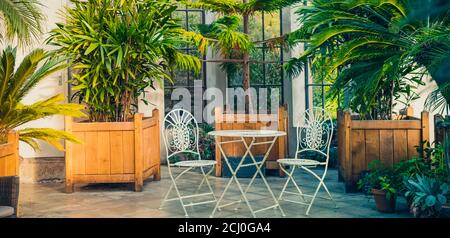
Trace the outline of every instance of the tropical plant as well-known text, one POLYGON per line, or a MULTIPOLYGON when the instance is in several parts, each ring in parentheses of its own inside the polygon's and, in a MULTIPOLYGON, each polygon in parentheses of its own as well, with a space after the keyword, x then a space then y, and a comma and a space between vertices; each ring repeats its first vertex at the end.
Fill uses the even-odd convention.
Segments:
POLYGON ((296 12, 299 16, 298 21, 302 23, 300 29, 288 35, 288 42, 291 47, 304 42, 307 47, 304 53, 298 57, 290 60, 286 67, 290 75, 295 75, 305 68, 309 61, 314 69, 313 78, 334 76, 333 96, 337 96, 342 90, 351 97, 348 105, 352 110, 361 114, 362 118, 371 119, 392 119, 396 98, 402 98, 406 95, 405 87, 409 84, 423 84, 422 79, 424 73, 420 65, 415 64, 407 50, 415 42, 409 35, 423 25, 421 21, 404 23, 408 13, 408 1, 393 0, 312 0, 309 5, 301 7, 296 12), (318 71, 322 73, 314 73, 318 71))
POLYGON ((438 88, 428 96, 425 105, 426 108, 431 111, 435 111, 443 115, 447 109, 447 114, 450 106, 450 26, 450 14, 447 14, 447 19, 433 23, 430 27, 422 29, 415 34, 415 37, 418 43, 411 48, 410 53, 418 63, 424 66, 428 71, 432 78, 437 83, 438 88))
MULTIPOLYGON (((8 47, 2 51, 0 58, 0 144, 5 143, 9 132, 29 122, 50 116, 57 115, 81 116, 85 115, 80 111, 83 107, 77 104, 67 104, 61 103, 65 100, 63 95, 57 95, 50 98, 27 105, 20 103, 23 99, 35 86, 49 75, 66 67, 65 59, 51 59, 45 51, 41 49, 36 49, 26 56, 17 68, 15 68, 16 58, 16 48, 8 47)), ((40 149, 36 139, 44 141, 62 150, 64 148, 59 143, 59 139, 64 139, 74 142, 79 142, 76 138, 68 133, 49 128, 26 128, 18 130, 20 140, 28 144, 35 149, 40 149)))
POLYGON ((41 27, 44 16, 39 8, 41 4, 36 0, 0 0, 0 23, 2 31, 0 33, 0 43, 4 40, 11 41, 16 39, 20 45, 25 45, 30 44, 33 38, 38 38, 42 32, 42 28, 41 27))
POLYGON ((447 183, 443 183, 433 178, 425 176, 417 175, 416 177, 405 181, 405 185, 407 189, 406 196, 411 202, 411 206, 410 208, 415 217, 437 217, 441 215, 442 207, 444 205, 447 203, 447 196, 449 189, 447 183))
POLYGON ((450 2, 445 0, 430 0, 425 2, 418 0, 409 0, 413 3, 410 6, 410 13, 407 20, 408 22, 419 21, 423 21, 427 22, 427 26, 419 29, 410 36, 415 39, 416 43, 410 46, 409 53, 417 63, 425 67, 432 78, 438 84, 438 89, 429 95, 426 102, 426 109, 432 111, 437 111, 443 115, 445 109, 448 113, 450 102, 450 82, 449 84, 450 75, 450 2))
MULTIPOLYGON (((50 34, 49 43, 60 47, 55 53, 62 55, 66 55, 70 58, 74 71, 72 83, 81 102, 87 104, 90 120, 102 122, 109 121, 128 121, 137 110, 137 102, 148 86, 154 88, 162 84, 163 80, 172 80, 174 69, 193 70, 198 74, 201 66, 197 57, 181 53, 176 49, 196 38, 196 34, 187 34, 171 16, 177 7, 168 0, 138 0, 126 1, 104 0, 90 0, 86 1, 72 0, 73 7, 67 8, 65 13, 66 23, 59 23, 57 29, 52 30, 50 34)), ((199 38, 198 43, 203 41, 199 38)))
MULTIPOLYGON (((261 44, 269 46, 273 46, 281 43, 284 39, 281 37, 269 39, 262 41, 257 41, 250 38, 250 20, 253 15, 260 13, 271 13, 299 2, 303 2, 300 0, 242 0, 199 0, 197 1, 182 1, 187 5, 193 8, 200 8, 221 14, 220 18, 210 24, 199 25, 198 30, 207 39, 220 55, 221 59, 217 61, 222 63, 222 67, 228 72, 236 73, 238 68, 242 67, 243 81, 243 89, 246 90, 250 88, 250 75, 251 71, 250 62, 250 56, 256 44, 261 44), (242 28, 241 25, 241 18, 242 20, 242 28), (243 66, 235 65, 239 64, 243 66)), ((245 98, 245 110, 248 111, 250 103, 249 97, 245 98)))
POLYGON ((358 188, 367 194, 371 194, 373 189, 377 189, 386 192, 387 199, 394 198, 398 195, 402 182, 402 177, 397 174, 392 167, 390 167, 384 164, 379 160, 372 160, 368 166, 368 170, 362 177, 358 182, 358 188))
MULTIPOLYGON (((408 180, 417 176, 424 176, 433 178, 440 182, 446 182, 448 177, 448 173, 446 161, 444 155, 444 148, 441 144, 437 143, 430 144, 429 142, 425 142, 424 145, 416 147, 417 151, 420 156, 416 156, 411 159, 407 160, 403 160, 395 164, 394 165, 394 173, 405 180, 408 180)), ((403 183, 398 189, 400 194, 404 195, 407 190, 403 183)))

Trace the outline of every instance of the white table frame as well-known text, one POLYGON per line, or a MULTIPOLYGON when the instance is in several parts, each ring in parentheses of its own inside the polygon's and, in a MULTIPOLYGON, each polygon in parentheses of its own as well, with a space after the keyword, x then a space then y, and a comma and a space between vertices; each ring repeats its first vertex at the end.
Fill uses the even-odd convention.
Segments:
POLYGON ((221 208, 235 204, 240 203, 244 200, 253 217, 256 218, 256 213, 273 208, 273 209, 278 208, 283 216, 286 216, 280 205, 278 200, 271 189, 261 170, 269 155, 272 148, 279 137, 286 136, 286 133, 281 131, 263 130, 223 130, 221 131, 213 131, 207 134, 214 136, 216 140, 216 144, 219 148, 224 159, 232 175, 216 205, 210 217, 213 218, 217 210, 221 211, 221 208), (274 205, 257 210, 254 211, 246 195, 258 174, 259 174, 274 202, 274 205), (234 170, 230 164, 227 156, 222 147, 222 145, 231 143, 243 143, 246 149, 246 151, 237 167, 234 170), (251 166, 256 166, 256 171, 246 189, 244 190, 237 177, 237 174, 240 168, 248 167, 251 166), (237 184, 239 190, 242 196, 240 200, 221 205, 220 205, 223 200, 225 195, 233 181, 237 184), (253 146, 259 145, 263 145, 268 143, 269 147, 264 156, 262 161, 257 162, 251 150, 253 146), (237 140, 219 141, 218 137, 241 137, 237 140), (256 138, 268 138, 273 136, 272 140, 260 142, 256 142, 256 138), (242 164, 248 155, 250 156, 252 163, 242 164), (248 144, 245 139, 250 137, 252 141, 248 144))

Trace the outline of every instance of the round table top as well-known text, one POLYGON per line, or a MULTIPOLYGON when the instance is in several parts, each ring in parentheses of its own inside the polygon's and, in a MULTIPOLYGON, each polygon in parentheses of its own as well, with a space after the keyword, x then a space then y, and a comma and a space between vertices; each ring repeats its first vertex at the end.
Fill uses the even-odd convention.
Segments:
POLYGON ((212 136, 231 137, 278 137, 285 136, 286 132, 282 131, 270 130, 218 130, 216 131, 212 131, 208 133, 208 134, 212 136))

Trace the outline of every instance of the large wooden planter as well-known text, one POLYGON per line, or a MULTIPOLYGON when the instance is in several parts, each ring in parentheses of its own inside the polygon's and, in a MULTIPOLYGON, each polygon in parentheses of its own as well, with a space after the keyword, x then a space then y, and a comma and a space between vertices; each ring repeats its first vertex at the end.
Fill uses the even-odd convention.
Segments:
POLYGON ((148 177, 153 176, 155 181, 160 179, 160 133, 159 110, 154 110, 151 118, 143 118, 143 114, 136 114, 133 122, 90 123, 84 122, 73 122, 72 117, 66 117, 66 131, 71 132, 84 143, 80 144, 66 143, 66 192, 73 192, 75 183, 135 183, 135 191, 142 191, 143 181, 148 177))
MULTIPOLYGON (((440 115, 435 115, 434 118, 434 128, 435 142, 443 144, 444 143, 445 133, 446 133, 450 134, 450 130, 447 129, 440 125, 440 124, 444 122, 445 120, 444 116, 440 115)), ((448 115, 447 117, 449 117, 448 115)))
POLYGON ((357 189, 356 183, 360 176, 361 172, 368 169, 368 164, 374 160, 382 160, 385 164, 391 165, 402 160, 410 159, 414 156, 418 156, 416 146, 421 146, 423 141, 429 141, 429 112, 422 112, 420 119, 409 116, 402 120, 357 120, 351 116, 349 112, 338 112, 338 143, 339 173, 340 179, 344 180, 346 187, 346 192, 355 192, 357 189))
POLYGON ((17 133, 11 132, 13 133, 9 133, 7 143, 3 144, 0 144, 0 177, 7 176, 19 176, 19 138, 17 133))
MULTIPOLYGON (((215 110, 215 130, 255 130, 262 129, 265 127, 272 126, 271 129, 287 132, 287 127, 288 123, 287 118, 287 112, 285 107, 280 107, 277 115, 265 114, 250 115, 248 114, 224 114, 220 107, 216 107, 215 110)), ((286 152, 287 144, 286 137, 279 137, 276 143, 273 147, 266 162, 266 169, 279 170, 280 176, 284 175, 277 162, 278 159, 286 157, 286 152)), ((243 156, 246 150, 243 144, 229 143, 222 146, 225 153, 230 157, 243 156)), ((217 163, 216 168, 216 176, 220 177, 222 174, 222 155, 217 145, 215 154, 217 163)), ((264 155, 270 145, 256 145, 252 151, 253 155, 264 155)), ((274 138, 258 138, 257 142, 270 140, 274 138)), ((240 138, 228 138, 225 140, 234 140, 240 138)))

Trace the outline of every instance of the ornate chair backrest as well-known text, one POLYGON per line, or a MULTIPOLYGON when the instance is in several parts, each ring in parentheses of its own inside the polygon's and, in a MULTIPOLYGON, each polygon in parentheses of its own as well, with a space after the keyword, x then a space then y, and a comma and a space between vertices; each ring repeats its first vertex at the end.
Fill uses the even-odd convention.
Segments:
POLYGON ((169 166, 171 164, 170 159, 171 157, 185 153, 189 153, 200 159, 199 149, 198 146, 199 130, 198 125, 196 120, 191 113, 186 110, 182 109, 174 109, 168 113, 165 117, 164 122, 165 129, 163 135, 167 156, 167 162, 169 166))
POLYGON ((333 134, 333 122, 328 112, 321 108, 315 107, 305 111, 301 114, 299 124, 297 127, 297 145, 296 158, 298 158, 299 154, 306 151, 313 151, 325 156, 328 163, 329 151, 333 134))

